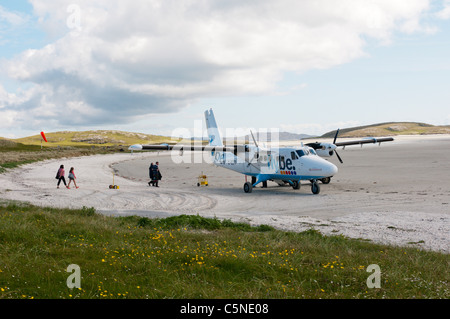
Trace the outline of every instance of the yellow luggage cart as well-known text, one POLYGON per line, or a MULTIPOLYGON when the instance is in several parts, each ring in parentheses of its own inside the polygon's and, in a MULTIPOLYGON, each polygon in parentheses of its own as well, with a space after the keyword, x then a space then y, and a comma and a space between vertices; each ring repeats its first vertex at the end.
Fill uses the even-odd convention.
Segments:
POLYGON ((208 180, 206 175, 205 174, 204 176, 202 171, 202 176, 201 174, 198 178, 198 182, 197 185, 198 187, 203 186, 208 186, 208 180))

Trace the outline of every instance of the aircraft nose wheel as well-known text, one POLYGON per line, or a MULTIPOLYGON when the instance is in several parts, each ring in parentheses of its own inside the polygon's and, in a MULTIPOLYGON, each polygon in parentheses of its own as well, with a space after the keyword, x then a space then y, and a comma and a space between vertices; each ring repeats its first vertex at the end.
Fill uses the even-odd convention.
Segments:
POLYGON ((253 186, 250 182, 246 182, 244 185, 244 192, 247 193, 251 193, 253 188, 253 186))
POLYGON ((311 185, 311 189, 312 193, 316 195, 320 193, 320 188, 319 184, 315 181, 313 181, 311 185))

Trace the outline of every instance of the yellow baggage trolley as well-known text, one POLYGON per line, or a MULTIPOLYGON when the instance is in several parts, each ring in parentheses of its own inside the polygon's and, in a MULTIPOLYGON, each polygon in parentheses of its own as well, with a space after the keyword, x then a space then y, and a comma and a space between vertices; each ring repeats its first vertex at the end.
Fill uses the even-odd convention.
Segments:
POLYGON ((203 186, 208 186, 208 180, 206 175, 205 174, 204 176, 202 171, 202 176, 201 174, 198 178, 198 182, 197 185, 198 187, 203 186))

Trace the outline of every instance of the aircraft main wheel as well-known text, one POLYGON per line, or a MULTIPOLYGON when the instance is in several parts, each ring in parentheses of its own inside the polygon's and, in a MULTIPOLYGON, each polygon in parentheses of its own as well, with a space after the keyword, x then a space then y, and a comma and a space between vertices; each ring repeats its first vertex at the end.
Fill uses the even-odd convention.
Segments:
POLYGON ((313 182, 311 186, 311 190, 313 194, 319 194, 320 192, 320 187, 318 183, 317 182, 313 182))
POLYGON ((301 185, 299 181, 293 181, 292 184, 293 189, 297 190, 300 189, 301 185))
POLYGON ((321 178, 321 182, 324 184, 329 184, 331 181, 331 177, 327 177, 322 179, 321 178))
POLYGON ((252 191, 253 186, 250 182, 246 182, 244 185, 244 192, 247 193, 251 193, 252 191))

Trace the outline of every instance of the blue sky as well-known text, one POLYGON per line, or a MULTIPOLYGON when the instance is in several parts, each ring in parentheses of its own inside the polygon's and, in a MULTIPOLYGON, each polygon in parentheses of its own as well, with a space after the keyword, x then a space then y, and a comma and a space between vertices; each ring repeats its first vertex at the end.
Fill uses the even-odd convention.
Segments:
POLYGON ((21 137, 45 131, 99 129, 112 129, 168 135, 178 127, 193 128, 195 120, 202 120, 204 109, 213 108, 221 128, 275 128, 296 133, 321 134, 336 128, 392 121, 411 121, 450 126, 450 1, 413 0, 404 6, 404 1, 371 1, 371 8, 362 1, 345 0, 338 3, 330 0, 310 1, 261 1, 257 7, 252 1, 212 1, 206 5, 200 2, 181 7, 177 1, 150 2, 96 1, 94 5, 88 0, 73 1, 55 0, 0 1, 0 137, 21 137), (322 1, 323 6, 312 5, 322 1))

